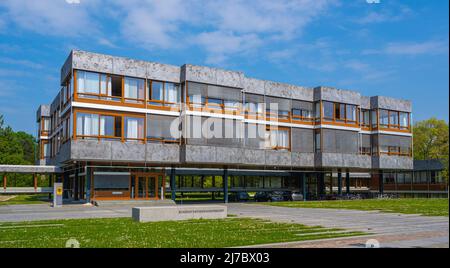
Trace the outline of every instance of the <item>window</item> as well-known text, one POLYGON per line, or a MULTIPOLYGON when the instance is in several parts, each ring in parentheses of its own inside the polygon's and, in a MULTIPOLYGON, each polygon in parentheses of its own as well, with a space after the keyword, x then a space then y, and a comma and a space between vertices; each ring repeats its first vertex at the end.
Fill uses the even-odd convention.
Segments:
POLYGON ((272 149, 279 150, 289 150, 290 148, 290 133, 289 129, 281 128, 276 129, 272 129, 268 128, 267 130, 268 138, 266 141, 268 146, 265 146, 272 149))
POLYGON ((180 93, 179 86, 173 83, 167 83, 166 81, 165 86, 165 102, 170 103, 179 103, 180 101, 180 93))
POLYGON ((291 100, 289 99, 273 97, 268 97, 266 96, 265 100, 266 104, 265 109, 266 107, 266 114, 268 117, 272 117, 285 120, 290 118, 290 111, 292 110, 291 105, 291 100))
POLYGON ((360 123, 362 127, 366 127, 366 128, 370 127, 370 111, 365 109, 361 109, 360 118, 360 123))
POLYGON ((345 121, 345 104, 334 103, 335 117, 336 120, 341 121, 345 121))
POLYGON ((43 118, 42 121, 43 119, 42 131, 46 132, 50 131, 50 119, 48 118, 43 118))
POLYGON ((77 113, 77 128, 76 133, 78 137, 86 137, 86 138, 98 136, 99 132, 99 115, 97 114, 77 113))
POLYGON ((399 112, 389 111, 389 123, 390 127, 393 127, 398 128, 399 124, 399 120, 398 113, 399 112))
POLYGON ((107 138, 120 138, 121 136, 121 117, 117 116, 114 116, 100 115, 100 132, 99 136, 107 138))
POLYGON ((409 113, 403 112, 393 111, 381 109, 379 110, 380 116, 380 127, 382 128, 399 129, 408 130, 410 125, 409 118, 409 113))
POLYGON ((357 110, 355 105, 351 105, 347 104, 346 107, 346 117, 347 121, 349 121, 356 122, 356 110, 357 110))
POLYGON ((144 94, 145 90, 145 81, 144 79, 140 79, 125 77, 124 84, 124 93, 125 101, 128 102, 137 103, 141 103, 143 102, 145 98, 144 94))
POLYGON ((43 158, 51 157, 50 156, 50 145, 48 143, 44 143, 43 146, 43 155, 42 153, 43 158))
POLYGON ((177 141, 180 137, 181 134, 180 129, 179 117, 176 117, 159 115, 147 114, 147 139, 150 141, 160 140, 161 141, 177 141))
POLYGON ((334 104, 331 102, 324 101, 322 105, 323 105, 323 118, 327 121, 333 120, 333 114, 334 104))
POLYGON ((151 81, 151 100, 156 101, 163 101, 163 91, 164 89, 163 84, 164 86, 163 82, 151 81))
POLYGON ((79 97, 85 98, 109 100, 120 100, 122 96, 122 76, 109 75, 91 72, 76 70, 77 82, 77 92, 79 97))
POLYGON ((374 128, 374 129, 378 127, 377 125, 378 123, 378 115, 376 110, 372 110, 371 113, 371 118, 372 128, 374 128))
POLYGON ((150 104, 154 105, 163 106, 170 106, 179 103, 181 98, 179 85, 174 83, 155 81, 149 81, 149 95, 150 99, 149 100, 150 104))
POLYGON ((400 118, 400 128, 403 129, 409 129, 409 113, 404 112, 400 112, 399 116, 400 118))
POLYGON ((249 94, 245 94, 245 109, 247 114, 256 115, 263 115, 265 110, 264 98, 265 97, 261 95, 249 94))
POLYGON ((128 140, 143 140, 144 138, 144 118, 127 117, 127 115, 124 119, 125 139, 128 140))
POLYGON ((380 122, 380 126, 383 127, 388 128, 389 126, 389 112, 386 110, 379 110, 380 122))

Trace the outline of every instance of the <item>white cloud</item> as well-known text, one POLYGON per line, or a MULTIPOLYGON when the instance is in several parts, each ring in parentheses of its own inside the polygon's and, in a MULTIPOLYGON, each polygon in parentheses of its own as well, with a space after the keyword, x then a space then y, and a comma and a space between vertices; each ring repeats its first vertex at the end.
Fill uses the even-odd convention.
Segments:
POLYGON ((228 56, 232 55, 249 53, 260 46, 262 42, 256 34, 248 34, 236 35, 231 32, 215 31, 213 32, 204 32, 195 37, 195 39, 193 42, 203 47, 208 53, 206 63, 211 64, 220 64, 224 63, 228 56))
POLYGON ((403 20, 413 15, 413 11, 408 7, 403 5, 397 6, 391 4, 386 8, 379 11, 371 11, 363 17, 354 20, 356 23, 364 25, 369 24, 382 23, 391 22, 395 22, 403 20))
POLYGON ((390 43, 384 50, 386 54, 407 55, 432 54, 442 54, 446 52, 448 53, 448 42, 436 41, 427 41, 420 43, 390 43))
POLYGON ((433 55, 448 54, 449 48, 448 41, 444 41, 428 40, 430 41, 418 42, 396 42, 388 43, 384 48, 378 49, 367 49, 362 52, 363 55, 383 54, 390 55, 405 55, 409 56, 424 55, 433 55))
POLYGON ((65 1, 45 0, 34 1, 22 0, 4 0, 0 2, 0 7, 4 7, 6 11, 6 17, 13 22, 22 28, 43 34, 50 35, 58 35, 69 36, 90 33, 95 29, 95 25, 91 23, 91 19, 88 13, 88 4, 79 4, 75 5, 66 3, 65 1))
POLYGON ((11 22, 23 29, 46 35, 71 36, 81 36, 86 40, 95 42, 101 45, 114 48, 119 44, 131 44, 139 46, 150 51, 187 48, 194 45, 206 52, 206 61, 210 63, 222 63, 231 57, 255 51, 264 45, 274 42, 284 42, 298 37, 308 24, 337 2, 330 0, 265 0, 255 1, 233 0, 204 1, 198 0, 166 0, 162 1, 150 0, 114 0, 106 4, 97 0, 84 1, 42 0, 37 1, 17 0, 2 0, 0 5, 5 11, 6 22, 11 22), (102 23, 117 26, 118 32, 106 27, 102 23), (116 39, 109 37, 114 35, 116 39))
POLYGON ((23 60, 10 58, 2 57, 0 59, 0 63, 2 63, 10 65, 17 65, 22 66, 33 69, 42 69, 44 65, 27 60, 23 60))

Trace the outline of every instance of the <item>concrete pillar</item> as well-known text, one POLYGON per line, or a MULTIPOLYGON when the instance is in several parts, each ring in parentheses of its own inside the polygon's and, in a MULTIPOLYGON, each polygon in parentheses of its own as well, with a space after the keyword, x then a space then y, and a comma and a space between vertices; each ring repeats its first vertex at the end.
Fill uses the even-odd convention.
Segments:
POLYGON ((176 199, 176 191, 175 168, 173 168, 171 169, 170 178, 171 194, 171 198, 174 202, 176 199))
POLYGON ((338 175, 338 195, 341 196, 342 194, 342 175, 341 170, 338 170, 337 177, 338 175))
POLYGON ((78 167, 75 168, 74 181, 74 200, 79 200, 79 175, 78 177, 79 172, 78 167))
POLYGON ((379 174, 379 192, 382 196, 384 193, 384 182, 383 173, 380 169, 379 174))
POLYGON ((350 194, 350 174, 348 170, 346 172, 346 194, 350 194))
POLYGON ((224 199, 224 203, 228 203, 228 171, 225 167, 223 175, 223 183, 224 199))
MULTIPOLYGON (((48 187, 52 187, 52 185, 53 177, 56 175, 52 174, 49 174, 48 177, 48 187)), ((50 199, 51 199, 52 194, 50 192, 48 195, 49 200, 50 199)))
POLYGON ((86 202, 89 203, 91 202, 92 191, 93 191, 91 184, 92 174, 92 168, 90 167, 86 167, 85 185, 86 191, 86 202))
POLYGON ((303 200, 306 201, 306 197, 307 193, 306 188, 306 175, 305 173, 301 173, 300 179, 301 181, 302 190, 303 200))
POLYGON ((324 192, 325 184, 324 180, 325 174, 324 172, 319 172, 317 178, 318 193, 319 197, 323 195, 324 195, 325 191, 324 192))

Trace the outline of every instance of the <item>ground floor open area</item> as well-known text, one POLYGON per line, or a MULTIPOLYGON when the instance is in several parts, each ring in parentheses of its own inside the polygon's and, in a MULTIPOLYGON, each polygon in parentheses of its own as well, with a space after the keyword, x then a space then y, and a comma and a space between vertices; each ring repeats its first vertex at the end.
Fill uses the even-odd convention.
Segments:
POLYGON ((416 214, 389 213, 351 209, 334 209, 274 206, 251 203, 227 203, 229 218, 221 220, 200 220, 176 222, 142 223, 133 222, 130 218, 132 205, 87 206, 80 204, 73 204, 54 209, 48 204, 8 205, 0 206, 0 247, 64 247, 67 239, 74 238, 82 247, 233 247, 252 246, 275 247, 365 247, 365 242, 372 238, 379 242, 381 247, 449 247, 449 216, 424 216, 416 214), (161 236, 168 241, 163 243, 161 236))

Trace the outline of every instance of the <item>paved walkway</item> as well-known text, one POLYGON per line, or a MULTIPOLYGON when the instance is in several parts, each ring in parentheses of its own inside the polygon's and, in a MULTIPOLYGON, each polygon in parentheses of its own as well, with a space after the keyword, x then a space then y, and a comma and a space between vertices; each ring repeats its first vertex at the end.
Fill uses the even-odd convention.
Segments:
POLYGON ((331 209, 303 208, 290 208, 250 204, 228 204, 228 213, 248 217, 261 218, 273 221, 298 223, 308 225, 318 225, 326 227, 368 232, 374 235, 362 238, 345 238, 317 241, 284 243, 268 245, 261 245, 268 247, 365 247, 365 244, 368 239, 375 239, 379 242, 381 247, 449 247, 449 217, 433 217, 392 213, 382 213, 374 211, 367 211, 331 209))
MULTIPOLYGON (((287 208, 253 204, 232 203, 227 205, 229 214, 245 217, 261 218, 273 221, 298 223, 308 225, 318 225, 333 228, 342 228, 348 230, 364 231, 374 235, 366 237, 331 239, 327 240, 304 242, 295 242, 265 245, 265 247, 363 247, 368 239, 377 239, 383 247, 449 247, 449 217, 433 217, 392 213, 381 213, 373 211, 342 210, 336 209, 298 208, 287 208)), ((131 217, 131 206, 101 206, 69 205, 58 208, 53 208, 46 204, 40 205, 20 205, 0 206, 0 222, 10 222, 61 219, 131 217)))

